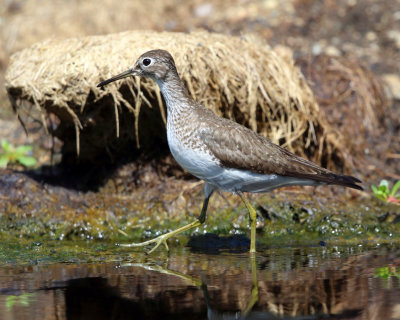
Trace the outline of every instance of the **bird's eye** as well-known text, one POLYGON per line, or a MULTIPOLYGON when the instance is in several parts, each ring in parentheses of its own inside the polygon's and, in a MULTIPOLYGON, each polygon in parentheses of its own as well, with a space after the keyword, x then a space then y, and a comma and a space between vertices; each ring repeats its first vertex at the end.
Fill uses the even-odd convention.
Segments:
POLYGON ((147 58, 144 58, 142 62, 144 66, 149 66, 151 63, 151 59, 147 58))

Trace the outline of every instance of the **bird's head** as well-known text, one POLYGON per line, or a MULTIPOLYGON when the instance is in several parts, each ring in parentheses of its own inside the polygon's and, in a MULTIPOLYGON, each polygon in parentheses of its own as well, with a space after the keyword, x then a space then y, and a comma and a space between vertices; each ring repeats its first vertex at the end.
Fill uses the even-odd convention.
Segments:
POLYGON ((158 50, 152 50, 145 53, 140 56, 133 67, 111 78, 101 82, 96 87, 101 87, 108 84, 112 82, 126 77, 133 76, 138 76, 147 77, 152 79, 158 82, 165 80, 169 72, 173 72, 177 73, 175 65, 174 60, 171 55, 168 51, 164 50, 156 49, 158 50))

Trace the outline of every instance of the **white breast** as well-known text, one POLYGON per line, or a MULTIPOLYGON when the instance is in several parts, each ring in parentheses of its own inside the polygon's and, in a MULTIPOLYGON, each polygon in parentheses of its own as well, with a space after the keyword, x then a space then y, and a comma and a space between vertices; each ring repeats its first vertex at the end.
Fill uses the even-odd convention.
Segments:
POLYGON ((186 170, 192 174, 200 179, 207 181, 214 176, 219 174, 224 170, 219 166, 219 161, 208 152, 205 148, 200 145, 195 145, 194 148, 189 144, 185 144, 179 139, 177 139, 176 133, 171 130, 167 130, 167 134, 169 147, 172 154, 176 161, 186 170))

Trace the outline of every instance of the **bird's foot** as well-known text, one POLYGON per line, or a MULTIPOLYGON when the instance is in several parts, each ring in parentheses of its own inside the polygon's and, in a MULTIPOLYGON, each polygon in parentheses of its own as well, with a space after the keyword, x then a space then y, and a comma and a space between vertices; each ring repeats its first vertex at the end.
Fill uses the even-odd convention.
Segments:
POLYGON ((166 241, 170 238, 176 235, 192 228, 197 227, 201 225, 200 221, 196 220, 196 221, 175 230, 159 236, 153 239, 139 243, 123 244, 119 244, 120 246, 125 247, 139 247, 149 245, 154 243, 155 245, 151 250, 146 253, 150 254, 156 249, 162 244, 164 244, 168 252, 169 248, 166 241))
POLYGON ((166 248, 167 251, 169 251, 169 248, 166 241, 171 236, 167 236, 170 234, 168 233, 167 233, 151 240, 146 241, 138 243, 123 244, 119 244, 119 246, 124 247, 139 247, 149 245, 155 243, 155 245, 152 249, 145 253, 149 254, 151 253, 162 244, 164 244, 166 248))

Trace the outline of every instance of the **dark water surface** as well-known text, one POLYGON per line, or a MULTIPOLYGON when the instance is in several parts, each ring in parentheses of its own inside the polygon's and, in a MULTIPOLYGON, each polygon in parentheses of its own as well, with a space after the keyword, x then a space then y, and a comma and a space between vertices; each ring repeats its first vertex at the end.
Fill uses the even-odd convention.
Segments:
POLYGON ((324 246, 273 248, 260 251, 253 257, 246 253, 222 253, 216 254, 194 253, 187 249, 174 250, 168 255, 162 249, 150 256, 120 248, 115 249, 107 245, 89 242, 72 244, 64 256, 49 244, 32 244, 26 247, 32 253, 22 258, 18 246, 0 246, 0 319, 209 319, 400 319, 400 247, 392 244, 367 246, 342 246, 328 245, 324 246), (83 248, 74 252, 72 248, 83 248))

